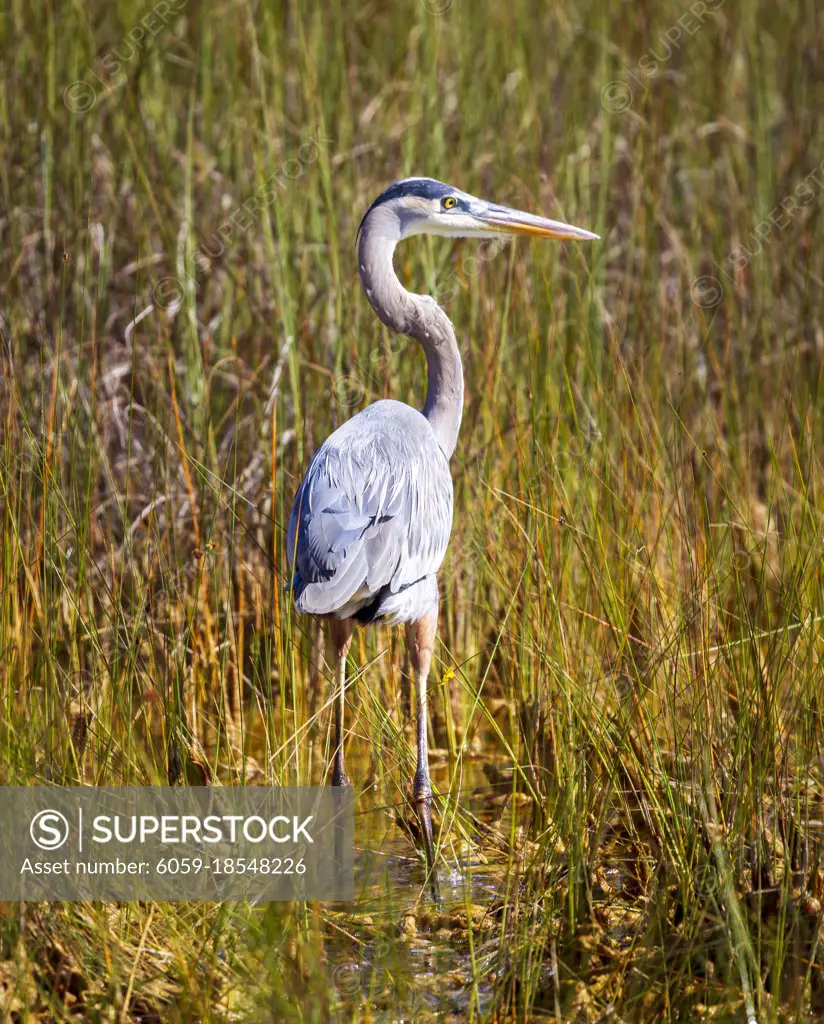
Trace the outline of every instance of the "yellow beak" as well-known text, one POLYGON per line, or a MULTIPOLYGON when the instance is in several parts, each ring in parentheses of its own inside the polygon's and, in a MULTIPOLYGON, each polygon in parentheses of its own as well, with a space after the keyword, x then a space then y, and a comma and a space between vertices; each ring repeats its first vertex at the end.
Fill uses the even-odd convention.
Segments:
POLYGON ((599 240, 599 236, 587 230, 567 224, 495 204, 489 203, 480 210, 472 209, 472 215, 480 222, 479 226, 486 230, 491 229, 502 234, 521 235, 562 240, 599 240))

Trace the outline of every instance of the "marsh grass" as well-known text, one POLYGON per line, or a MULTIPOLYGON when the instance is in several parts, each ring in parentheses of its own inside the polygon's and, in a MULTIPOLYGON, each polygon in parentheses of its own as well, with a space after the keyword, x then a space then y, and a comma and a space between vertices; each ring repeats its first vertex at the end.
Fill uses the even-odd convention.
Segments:
MULTIPOLYGON (((156 10, 140 43, 133 34, 150 5, 11 2, 0 20, 0 361, 0 663, 3 783, 304 783, 325 778, 330 680, 316 624, 293 617, 285 597, 284 527, 296 485, 312 451, 341 420, 378 396, 421 402, 424 360, 380 327, 358 290, 353 241, 361 212, 388 180, 419 172, 599 231, 600 245, 487 248, 414 240, 396 261, 409 287, 441 295, 462 340, 468 392, 455 476, 456 526, 443 574, 439 661, 431 702, 444 858, 467 878, 445 909, 427 905, 420 866, 348 906, 28 904, 4 907, 0 999, 5 1020, 309 1021, 381 1019, 812 1020, 824 1015, 822 665, 824 246, 824 22, 813 2, 725 3, 671 40, 687 8, 674 3, 348 3, 177 3, 156 10), (482 763, 496 798, 476 782, 482 763), (483 906, 471 882, 486 879, 483 906)), ((403 808, 412 766, 403 710, 404 660, 399 636, 377 631, 357 634, 348 712, 361 809, 381 806, 396 848, 413 855, 403 808)))

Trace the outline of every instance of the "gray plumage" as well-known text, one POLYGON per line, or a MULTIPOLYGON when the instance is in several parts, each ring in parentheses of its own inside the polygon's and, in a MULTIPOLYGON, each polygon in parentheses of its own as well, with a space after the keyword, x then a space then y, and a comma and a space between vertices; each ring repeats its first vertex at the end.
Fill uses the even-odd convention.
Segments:
POLYGON ((369 622, 379 619, 392 623, 416 621, 438 604, 436 575, 446 552, 452 523, 453 495, 448 461, 424 415, 403 403, 387 400, 370 405, 336 430, 316 453, 296 496, 287 534, 288 551, 294 559, 294 600, 301 612, 369 622))

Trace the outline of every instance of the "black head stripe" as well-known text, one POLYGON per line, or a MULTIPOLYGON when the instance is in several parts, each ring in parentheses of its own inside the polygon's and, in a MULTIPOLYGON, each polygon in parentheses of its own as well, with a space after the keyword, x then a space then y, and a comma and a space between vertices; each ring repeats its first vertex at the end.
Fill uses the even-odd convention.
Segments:
POLYGON ((364 222, 374 209, 391 200, 409 196, 418 198, 439 200, 455 191, 452 187, 442 182, 428 178, 413 178, 395 182, 386 189, 379 195, 368 209, 361 222, 358 231, 358 235, 364 222))

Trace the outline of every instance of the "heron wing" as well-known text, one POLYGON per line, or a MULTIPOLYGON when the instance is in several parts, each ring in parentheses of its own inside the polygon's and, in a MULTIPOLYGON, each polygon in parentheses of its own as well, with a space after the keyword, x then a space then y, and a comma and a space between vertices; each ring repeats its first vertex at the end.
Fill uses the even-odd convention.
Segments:
POLYGON ((447 459, 438 446, 427 422, 416 412, 424 428, 414 419, 389 431, 386 423, 360 414, 331 436, 316 454, 297 493, 287 535, 290 564, 294 557, 296 605, 303 612, 329 614, 366 604, 387 585, 394 593, 438 570, 446 552, 452 521, 452 486, 447 459))

